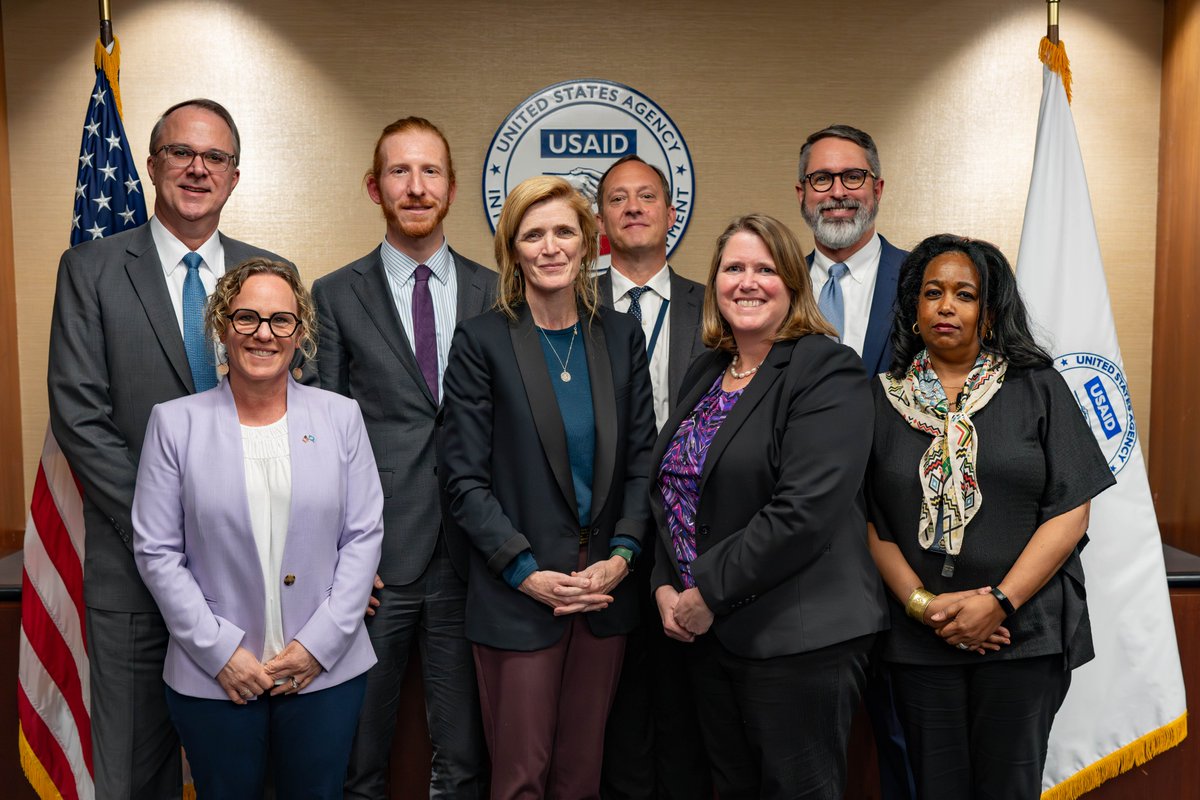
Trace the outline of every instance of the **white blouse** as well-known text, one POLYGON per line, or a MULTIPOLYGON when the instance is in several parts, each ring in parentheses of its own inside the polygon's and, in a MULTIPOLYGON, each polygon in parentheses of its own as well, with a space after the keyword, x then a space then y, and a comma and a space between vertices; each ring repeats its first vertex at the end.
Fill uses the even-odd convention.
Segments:
POLYGON ((244 456, 244 469, 251 526, 263 574, 265 590, 265 637, 261 660, 266 663, 284 648, 280 598, 280 574, 290 515, 291 473, 286 412, 281 419, 269 425, 258 427, 241 426, 244 456))

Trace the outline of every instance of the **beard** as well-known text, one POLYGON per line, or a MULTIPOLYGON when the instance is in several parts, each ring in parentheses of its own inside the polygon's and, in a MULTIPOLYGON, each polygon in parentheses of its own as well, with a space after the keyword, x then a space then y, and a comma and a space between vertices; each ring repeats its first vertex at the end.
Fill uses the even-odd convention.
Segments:
POLYGON ((849 247, 859 241, 873 224, 877 213, 877 205, 873 203, 869 206, 850 199, 839 200, 831 199, 819 203, 811 212, 805 204, 801 206, 802 215, 812 231, 817 242, 827 248, 833 250, 839 250, 849 247), (825 219, 820 212, 828 209, 855 209, 854 217, 847 219, 825 219))
POLYGON ((432 234, 441 224, 448 213, 449 203, 440 205, 435 204, 426 206, 412 204, 416 207, 428 207, 437 208, 436 213, 429 218, 417 221, 401 218, 400 211, 405 207, 381 204, 381 208, 389 227, 397 228, 406 237, 412 239, 422 239, 432 234))

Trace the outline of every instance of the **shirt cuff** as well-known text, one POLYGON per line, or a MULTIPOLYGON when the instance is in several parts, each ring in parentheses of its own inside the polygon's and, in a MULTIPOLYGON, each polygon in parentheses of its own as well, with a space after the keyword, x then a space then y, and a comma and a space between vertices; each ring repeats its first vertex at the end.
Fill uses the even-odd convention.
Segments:
POLYGON ((632 551, 635 558, 641 555, 641 544, 631 537, 620 535, 615 535, 610 538, 610 548, 614 549, 618 547, 625 547, 632 551))
POLYGON ((518 589, 525 579, 539 568, 531 550, 527 549, 516 556, 502 572, 502 577, 511 588, 518 589))

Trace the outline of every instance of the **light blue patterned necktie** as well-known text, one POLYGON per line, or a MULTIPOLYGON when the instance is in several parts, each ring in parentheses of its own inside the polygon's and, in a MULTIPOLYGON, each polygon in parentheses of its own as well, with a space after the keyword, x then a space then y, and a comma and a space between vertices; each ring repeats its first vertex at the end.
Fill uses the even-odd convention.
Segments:
POLYGON ((188 269, 183 288, 183 327, 185 348, 196 392, 200 392, 214 387, 217 383, 214 365, 212 361, 212 347, 206 340, 204 333, 204 312, 206 301, 206 293, 199 274, 199 268, 203 260, 199 253, 189 252, 183 258, 183 262, 188 269))
POLYGON ((846 264, 840 262, 830 265, 829 277, 822 289, 818 303, 819 309, 825 318, 834 326, 838 333, 839 339, 844 338, 844 302, 840 279, 849 271, 846 264))

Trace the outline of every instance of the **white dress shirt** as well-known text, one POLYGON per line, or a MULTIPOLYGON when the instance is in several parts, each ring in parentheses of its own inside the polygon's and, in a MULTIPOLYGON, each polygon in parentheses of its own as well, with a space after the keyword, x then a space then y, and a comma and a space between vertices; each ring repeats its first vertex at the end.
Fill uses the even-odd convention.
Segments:
MULTIPOLYGON (((652 383, 654 410, 657 429, 661 430, 670 414, 668 375, 670 340, 670 277, 668 267, 666 264, 646 282, 645 287, 650 290, 641 295, 639 302, 642 312, 642 326, 648 348, 664 301, 668 301, 667 308, 649 365, 652 383)), ((612 282, 613 305, 616 310, 628 313, 632 300, 628 291, 638 286, 613 267, 609 270, 612 282)))
POLYGON ((244 457, 244 472, 251 527, 263 576, 265 591, 265 638, 261 659, 265 664, 285 647, 281 613, 280 575, 290 516, 291 488, 291 470, 286 413, 279 421, 260 427, 241 426, 244 457))
MULTIPOLYGON (((457 317, 457 273, 447 241, 443 239, 442 245, 425 263, 432 273, 428 282, 434 310, 438 359, 438 397, 442 397, 442 381, 457 317)), ((384 240, 381 249, 381 255, 393 299, 411 348, 415 351, 414 333, 412 311, 412 297, 415 284, 415 271, 419 263, 384 240)))
POLYGON ((810 268, 810 275, 813 285, 814 297, 819 298, 826 282, 829 278, 829 268, 835 263, 845 263, 849 270, 840 282, 844 304, 844 331, 841 341, 862 356, 879 266, 882 246, 879 235, 875 232, 864 246, 843 262, 834 262, 818 249, 814 251, 813 263, 810 268))
MULTIPOLYGON (((155 217, 151 217, 149 223, 154 243, 162 268, 175 315, 182 335, 183 332, 183 289, 188 270, 182 259, 190 250, 179 240, 155 217)), ((218 232, 214 232, 196 251, 203 259, 198 272, 207 297, 214 291, 217 280, 226 273, 223 249, 218 232)))

